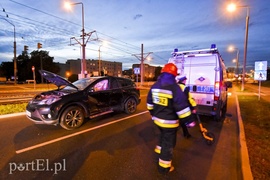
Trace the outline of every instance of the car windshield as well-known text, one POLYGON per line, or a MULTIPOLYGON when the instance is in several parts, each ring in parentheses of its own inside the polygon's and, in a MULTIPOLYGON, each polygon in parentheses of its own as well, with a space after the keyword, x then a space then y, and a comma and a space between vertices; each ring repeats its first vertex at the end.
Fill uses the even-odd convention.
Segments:
MULTIPOLYGON (((78 88, 78 90, 82 90, 84 89, 97 79, 99 78, 93 77, 90 78, 86 78, 80 79, 72 83, 72 84, 78 88)), ((74 89, 74 88, 70 86, 66 86, 66 87, 62 89, 67 90, 74 89)))

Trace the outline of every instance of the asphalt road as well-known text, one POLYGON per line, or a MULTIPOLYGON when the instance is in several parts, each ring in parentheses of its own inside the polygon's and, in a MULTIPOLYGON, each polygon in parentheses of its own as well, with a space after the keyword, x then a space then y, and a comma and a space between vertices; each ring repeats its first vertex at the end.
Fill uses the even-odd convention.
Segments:
POLYGON ((27 119, 24 115, 5 117, 0 118, 0 148, 1 152, 0 157, 0 179, 97 179, 101 180, 128 179, 187 179, 191 180, 204 179, 242 179, 241 164, 239 152, 239 144, 236 106, 234 93, 229 98, 227 116, 224 121, 218 122, 214 121, 209 117, 201 117, 203 124, 208 131, 214 133, 216 142, 212 146, 207 145, 199 130, 199 126, 189 129, 192 136, 190 139, 183 138, 181 129, 179 130, 177 144, 174 150, 173 164, 176 170, 165 176, 160 175, 157 170, 157 164, 158 158, 154 151, 157 140, 158 131, 151 120, 150 114, 146 110, 145 91, 142 92, 142 102, 138 107, 137 112, 130 117, 123 113, 108 115, 102 118, 89 120, 79 129, 74 131, 68 131, 56 126, 35 125, 27 119))

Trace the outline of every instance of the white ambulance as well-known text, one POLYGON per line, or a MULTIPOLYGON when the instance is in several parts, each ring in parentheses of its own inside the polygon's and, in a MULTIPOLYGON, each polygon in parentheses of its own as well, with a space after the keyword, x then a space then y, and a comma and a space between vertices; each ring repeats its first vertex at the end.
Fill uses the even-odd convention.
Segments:
POLYGON ((216 44, 212 44, 210 49, 206 49, 185 51, 179 52, 176 48, 174 51, 171 58, 169 59, 169 63, 174 63, 178 67, 178 71, 179 75, 186 75, 187 78, 186 85, 190 90, 191 94, 195 100, 197 104, 197 114, 208 115, 213 116, 215 120, 219 121, 225 116, 227 109, 227 89, 232 86, 232 82, 226 81, 227 75, 226 68, 224 62, 215 45, 216 44))

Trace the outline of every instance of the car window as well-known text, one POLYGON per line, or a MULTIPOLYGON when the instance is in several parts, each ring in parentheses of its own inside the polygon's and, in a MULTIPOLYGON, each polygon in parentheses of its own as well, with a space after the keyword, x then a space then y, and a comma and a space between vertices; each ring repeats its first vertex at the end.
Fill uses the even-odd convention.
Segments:
MULTIPOLYGON (((79 90, 83 90, 84 89, 89 85, 97 79, 95 78, 82 78, 84 79, 80 79, 76 81, 73 83, 71 83, 79 89, 79 90)), ((66 90, 74 89, 73 87, 67 86, 63 89, 66 90)))
POLYGON ((96 84, 94 86, 94 90, 95 92, 105 90, 109 89, 108 88, 108 79, 107 79, 100 81, 96 84))
POLYGON ((127 79, 125 79, 119 78, 118 81, 122 87, 133 87, 133 84, 135 84, 131 81, 127 79))
POLYGON ((117 80, 113 78, 111 81, 111 89, 118 89, 120 85, 119 85, 117 80))

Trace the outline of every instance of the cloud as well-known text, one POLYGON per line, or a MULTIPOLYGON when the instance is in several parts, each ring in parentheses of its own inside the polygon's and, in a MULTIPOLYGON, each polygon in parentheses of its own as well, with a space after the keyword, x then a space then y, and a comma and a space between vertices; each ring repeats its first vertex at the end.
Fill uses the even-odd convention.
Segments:
MULTIPOLYGON (((243 9, 235 14, 228 14, 223 8, 223 0, 214 1, 210 0, 198 1, 195 6, 193 1, 183 1, 179 7, 179 1, 162 1, 144 0, 132 1, 128 4, 123 0, 116 0, 106 1, 106 4, 101 1, 90 1, 82 0, 84 4, 85 22, 85 33, 96 30, 98 34, 98 38, 108 41, 108 49, 102 48, 102 59, 112 61, 121 61, 123 66, 129 66, 133 59, 136 64, 140 62, 131 54, 136 54, 141 52, 141 44, 144 44, 144 52, 153 52, 154 59, 149 64, 165 64, 174 48, 178 48, 179 50, 200 49, 209 48, 212 43, 216 43, 228 65, 234 65, 231 60, 236 57, 236 53, 227 52, 227 46, 231 44, 240 49, 239 59, 243 62, 244 48, 245 22, 246 11, 243 9), (213 11, 206 10, 211 6, 213 11)), ((75 58, 82 58, 81 47, 75 40, 69 38, 76 37, 81 43, 82 17, 81 6, 74 6, 73 12, 68 12, 62 8, 61 1, 49 0, 45 1, 23 0, 5 0, 1 2, 0 7, 5 8, 6 12, 0 11, 0 61, 11 61, 13 57, 13 26, 1 18, 4 18, 12 22, 16 27, 16 37, 17 55, 22 52, 24 45, 29 46, 29 52, 37 49, 37 42, 43 43, 43 50, 50 51, 50 55, 55 57, 55 62, 59 61, 64 62, 68 59, 75 58), (76 44, 70 47, 69 44, 76 44), (9 18, 5 17, 8 13, 9 18), (76 47, 76 51, 72 50, 76 47)), ((250 15, 247 60, 251 62, 258 59, 268 60, 270 39, 265 37, 270 37, 269 29, 270 21, 270 1, 249 1, 250 11, 250 15)), ((98 58, 99 43, 88 41, 86 49, 86 58, 98 58)))
POLYGON ((142 17, 144 15, 140 14, 136 14, 133 18, 135 20, 136 20, 142 17))

